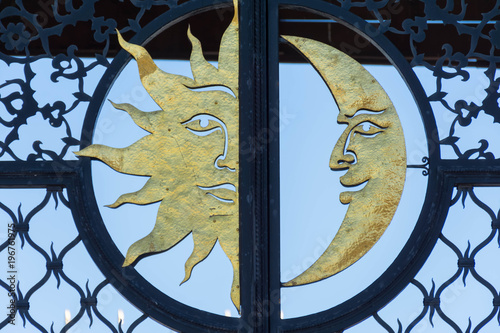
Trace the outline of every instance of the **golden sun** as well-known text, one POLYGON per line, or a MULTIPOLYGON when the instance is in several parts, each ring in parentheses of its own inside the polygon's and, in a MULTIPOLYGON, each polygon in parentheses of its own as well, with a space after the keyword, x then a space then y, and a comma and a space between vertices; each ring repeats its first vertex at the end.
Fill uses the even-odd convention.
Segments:
POLYGON ((191 233, 195 246, 185 265, 185 277, 182 283, 188 280, 194 267, 208 256, 217 241, 231 262, 233 269, 233 279, 230 298, 239 312, 240 306, 239 273, 239 205, 238 189, 239 163, 239 136, 238 73, 239 57, 237 1, 235 1, 235 13, 232 21, 222 37, 217 68, 206 61, 202 53, 201 44, 188 29, 187 33, 192 45, 190 62, 194 79, 164 72, 158 68, 146 50, 141 46, 128 43, 118 34, 120 45, 136 59, 142 84, 161 110, 149 112, 144 112, 129 104, 112 104, 115 108, 127 112, 138 126, 150 133, 126 148, 114 148, 103 145, 93 144, 75 154, 99 159, 115 170, 127 174, 151 177, 141 190, 122 195, 109 207, 116 208, 125 203, 142 205, 160 202, 155 225, 150 233, 130 246, 122 266, 128 266, 149 255, 169 250, 191 233), (211 90, 198 89, 211 86, 211 90))

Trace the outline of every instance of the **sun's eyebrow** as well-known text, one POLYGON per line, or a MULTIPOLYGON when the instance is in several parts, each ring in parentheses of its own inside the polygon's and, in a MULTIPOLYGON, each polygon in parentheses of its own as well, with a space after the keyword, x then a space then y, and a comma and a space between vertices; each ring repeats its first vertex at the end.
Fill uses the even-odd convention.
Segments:
POLYGON ((378 111, 371 110, 365 109, 359 109, 351 116, 347 115, 348 118, 353 118, 359 115, 363 115, 365 114, 372 115, 379 114, 383 113, 386 109, 385 109, 378 111))
POLYGON ((234 93, 231 89, 224 85, 210 85, 198 87, 192 87, 185 85, 188 88, 194 91, 201 91, 199 92, 208 91, 221 91, 229 94, 233 97, 236 98, 235 94, 234 93))

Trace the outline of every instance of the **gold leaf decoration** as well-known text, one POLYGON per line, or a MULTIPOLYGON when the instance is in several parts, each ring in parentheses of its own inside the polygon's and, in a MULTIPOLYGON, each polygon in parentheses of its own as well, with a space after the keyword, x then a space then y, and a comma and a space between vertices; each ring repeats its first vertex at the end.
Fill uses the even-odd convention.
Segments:
POLYGON ((126 42, 118 32, 119 44, 136 59, 142 84, 161 110, 146 113, 129 104, 112 104, 115 108, 127 112, 137 125, 150 133, 126 148, 114 148, 97 144, 85 148, 75 154, 99 159, 115 170, 126 174, 146 176, 150 177, 142 189, 132 193, 123 194, 109 207, 116 208, 125 203, 143 205, 161 201, 154 228, 147 236, 135 242, 129 247, 123 266, 131 265, 145 256, 169 250, 191 233, 195 248, 185 264, 185 277, 181 284, 188 280, 194 267, 208 256, 217 241, 231 262, 233 269, 233 279, 230 298, 239 312, 240 306, 239 267, 239 198, 238 193, 239 159, 239 112, 238 85, 239 51, 237 1, 234 0, 235 13, 232 21, 222 37, 217 68, 205 60, 199 40, 188 29, 187 33, 192 45, 190 61, 193 78, 167 73, 159 69, 149 54, 143 47, 126 42))

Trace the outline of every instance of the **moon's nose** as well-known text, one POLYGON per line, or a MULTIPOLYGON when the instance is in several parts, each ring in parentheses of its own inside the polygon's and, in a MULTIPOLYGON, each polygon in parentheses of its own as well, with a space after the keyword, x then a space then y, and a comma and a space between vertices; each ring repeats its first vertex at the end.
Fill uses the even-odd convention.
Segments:
POLYGON ((345 131, 341 136, 335 145, 331 155, 329 165, 332 170, 343 170, 347 169, 351 165, 355 163, 356 161, 354 154, 347 151, 347 140, 349 132, 345 131))

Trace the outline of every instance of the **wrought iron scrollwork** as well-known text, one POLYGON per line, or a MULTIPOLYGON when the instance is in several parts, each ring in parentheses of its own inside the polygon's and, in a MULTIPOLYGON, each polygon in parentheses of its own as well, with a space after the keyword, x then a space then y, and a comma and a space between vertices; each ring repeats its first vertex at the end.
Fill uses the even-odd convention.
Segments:
MULTIPOLYGON (((34 6, 17 0, 8 6, 0 5, 0 61, 6 66, 18 68, 17 76, 10 79, 6 74, 4 82, 0 82, 0 103, 5 111, 0 113, 0 123, 5 129, 0 136, 0 160, 32 161, 73 159, 71 155, 67 154, 68 150, 80 145, 78 128, 73 128, 70 120, 75 112, 84 112, 96 87, 87 87, 85 79, 95 71, 109 66, 110 46, 118 28, 124 33, 136 33, 154 17, 178 5, 179 0, 131 1, 131 7, 135 15, 123 22, 118 10, 106 9, 102 1, 59 1, 41 0, 34 6), (77 90, 73 92, 71 101, 57 100, 57 92, 55 91, 51 102, 44 104, 37 100, 34 78, 45 74, 35 72, 34 67, 44 66, 47 71, 46 63, 38 65, 45 60, 52 60, 50 83, 65 80, 75 83, 77 90), (39 113, 49 128, 62 129, 66 136, 57 138, 63 142, 56 146, 45 144, 42 138, 31 142, 33 152, 24 157, 13 147, 20 138, 21 127, 28 127, 30 132, 36 130, 31 122, 39 113), (87 48, 89 42, 96 45, 91 61, 84 61, 79 50, 87 48), (57 48, 53 45, 61 46, 61 40, 67 41, 67 48, 57 48)), ((54 137, 60 131, 54 131, 54 137)))
POLYGON ((424 164, 414 165, 409 165, 406 167, 411 168, 420 168, 425 170, 422 170, 422 175, 427 176, 429 173, 429 158, 427 157, 423 157, 422 159, 422 163, 424 164))

